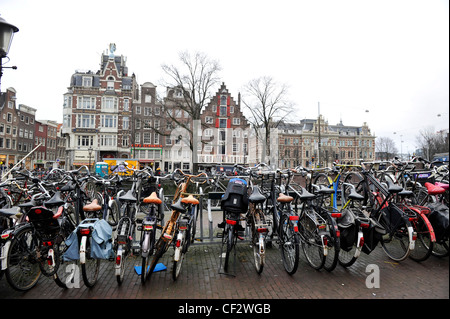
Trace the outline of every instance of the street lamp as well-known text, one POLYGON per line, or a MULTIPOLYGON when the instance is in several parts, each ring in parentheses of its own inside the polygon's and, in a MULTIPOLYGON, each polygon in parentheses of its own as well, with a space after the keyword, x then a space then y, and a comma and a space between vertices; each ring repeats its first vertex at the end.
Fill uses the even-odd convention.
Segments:
MULTIPOLYGON (((7 56, 11 45, 14 33, 19 31, 19 29, 13 25, 7 22, 2 18, 0 16, 0 83, 1 81, 1 77, 3 73, 2 68, 2 62, 3 58, 7 56)), ((18 67, 12 67, 11 68, 15 69, 18 67)))
POLYGON ((91 157, 93 150, 94 149, 90 146, 88 149, 89 159, 89 165, 88 169, 89 167, 89 172, 91 172, 91 157))

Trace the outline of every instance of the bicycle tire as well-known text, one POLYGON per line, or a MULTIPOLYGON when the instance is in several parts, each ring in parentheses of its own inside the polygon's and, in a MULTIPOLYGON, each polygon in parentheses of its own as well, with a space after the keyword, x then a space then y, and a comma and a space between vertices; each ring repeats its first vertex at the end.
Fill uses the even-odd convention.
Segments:
POLYGON ((424 261, 429 258, 432 254, 433 249, 435 240, 433 242, 431 235, 434 231, 426 216, 425 216, 417 212, 417 220, 412 221, 412 226, 417 235, 417 239, 415 241, 414 249, 410 251, 409 258, 415 261, 420 262, 424 261))
POLYGON ((5 270, 5 276, 10 286, 15 290, 24 292, 33 288, 37 283, 42 273, 40 268, 36 259, 36 241, 34 237, 32 227, 26 226, 17 231, 8 249, 7 263, 7 267, 5 270))
POLYGON ((280 249, 284 267, 286 272, 290 275, 292 275, 297 271, 299 262, 299 245, 300 241, 298 235, 294 230, 289 220, 289 214, 283 214, 280 224, 280 249))
MULTIPOLYGON (((354 172, 349 172, 351 173, 346 174, 344 178, 344 183, 348 183, 353 185, 355 188, 356 192, 364 197, 363 203, 366 204, 368 200, 368 196, 367 192, 365 188, 364 178, 358 173, 354 172)), ((342 194, 342 203, 346 203, 348 199, 347 191, 350 191, 350 188, 346 187, 344 192, 342 194)))
POLYGON ((61 241, 58 246, 58 253, 60 264, 56 272, 53 276, 55 283, 60 287, 65 289, 69 288, 68 283, 73 281, 74 286, 79 283, 74 281, 80 278, 75 278, 77 270, 74 269, 74 267, 78 267, 76 262, 69 261, 65 261, 63 256, 67 249, 68 248, 64 240, 61 236, 61 241))
MULTIPOLYGON (((313 184, 320 186, 323 186, 334 190, 332 180, 331 182, 327 174, 323 173, 320 173, 315 176, 313 184)), ((330 197, 327 196, 324 200, 324 205, 327 206, 333 206, 333 199, 335 195, 334 193, 329 196, 330 197)), ((311 188, 309 191, 312 192, 311 188)))
POLYGON ((197 225, 197 221, 199 212, 199 205, 194 205, 193 209, 192 220, 190 221, 189 232, 189 239, 190 243, 193 243, 195 241, 195 237, 197 225))
POLYGON ((107 221, 109 225, 113 227, 113 228, 117 226, 119 219, 120 213, 120 209, 117 200, 113 199, 109 201, 110 202, 108 206, 108 216, 107 221))
POLYGON ((327 245, 328 253, 325 258, 325 262, 323 268, 328 271, 333 271, 336 267, 338 263, 338 260, 340 252, 340 240, 339 236, 337 232, 337 224, 333 217, 327 212, 326 219, 329 229, 330 237, 328 238, 327 245))
POLYGON ((152 260, 149 271, 147 280, 150 280, 156 266, 161 257, 163 256, 167 249, 167 247, 169 243, 166 241, 160 238, 157 243, 156 242, 155 249, 156 249, 154 258, 152 260))
POLYGON ((97 282, 100 266, 100 259, 96 259, 91 257, 91 241, 93 240, 92 236, 89 236, 86 241, 85 258, 86 262, 81 264, 81 269, 83 281, 86 286, 90 288, 94 287, 97 282))
POLYGON ((323 266, 325 262, 325 258, 320 236, 317 227, 316 223, 305 213, 303 213, 299 220, 300 227, 299 228, 301 241, 302 245, 302 249, 306 258, 308 264, 313 268, 319 271, 323 266))
POLYGON ((226 225, 226 230, 224 233, 223 238, 225 239, 225 243, 226 249, 224 263, 224 271, 228 271, 229 261, 231 252, 233 248, 235 239, 234 229, 234 225, 226 225))
POLYGON ((145 254, 145 257, 142 253, 141 255, 141 284, 145 284, 146 280, 147 280, 150 262, 151 250, 154 249, 150 246, 152 246, 151 241, 152 236, 151 232, 145 232, 144 237, 141 246, 141 250, 144 246, 149 248, 149 252, 145 254))
POLYGON ((441 258, 445 257, 449 255, 449 238, 447 237, 434 243, 434 246, 432 251, 432 255, 436 257, 441 258))
POLYGON ((410 253, 410 249, 409 230, 411 226, 410 222, 402 216, 403 212, 391 207, 389 208, 395 210, 388 213, 386 209, 379 212, 378 221, 386 231, 386 234, 382 236, 381 245, 384 251, 389 258, 395 261, 402 261, 406 259, 410 253), (389 215, 392 214, 398 214, 401 216, 394 216, 389 215), (394 221, 394 217, 395 217, 396 221, 394 221))
POLYGON ((265 243, 264 239, 261 239, 262 234, 258 233, 255 228, 254 230, 253 228, 252 235, 252 244, 254 260, 255 269, 258 274, 261 274, 264 268, 265 260, 265 243))
POLYGON ((172 272, 172 278, 175 282, 177 280, 181 272, 181 269, 185 255, 187 251, 187 247, 189 239, 189 233, 188 231, 184 231, 184 233, 182 237, 182 241, 179 246, 181 246, 179 259, 177 260, 174 259, 173 263, 172 272))

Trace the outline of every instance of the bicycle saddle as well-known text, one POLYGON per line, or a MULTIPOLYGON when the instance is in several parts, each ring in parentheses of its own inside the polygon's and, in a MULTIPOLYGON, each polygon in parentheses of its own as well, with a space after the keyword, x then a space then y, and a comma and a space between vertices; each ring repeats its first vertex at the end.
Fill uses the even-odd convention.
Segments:
POLYGON ((349 199, 354 200, 363 200, 364 198, 365 197, 359 194, 352 188, 350 191, 350 193, 348 197, 349 199))
POLYGON ((97 211, 101 210, 102 207, 98 204, 98 200, 96 199, 94 199, 90 204, 86 205, 83 207, 83 211, 97 211))
POLYGON ((334 193, 334 190, 330 188, 323 185, 319 185, 319 190, 317 191, 321 194, 330 194, 334 193))
POLYGON ((176 203, 172 204, 171 205, 171 209, 178 211, 183 214, 186 213, 186 208, 183 207, 181 200, 181 199, 182 198, 178 199, 176 203))
POLYGON ((59 191, 52 196, 52 198, 47 201, 44 202, 44 206, 49 207, 61 206, 62 205, 66 202, 65 201, 61 199, 60 194, 62 193, 59 191))
POLYGON ((250 203, 261 203, 265 201, 266 199, 266 198, 262 193, 259 187, 255 185, 251 194, 248 199, 250 203))
POLYGON ((300 200, 304 200, 313 199, 317 196, 309 192, 304 188, 302 188, 302 192, 300 196, 299 195, 300 200))
POLYGON ((388 191, 391 193, 398 193, 402 191, 404 189, 401 186, 397 185, 395 185, 392 181, 388 180, 387 181, 388 187, 388 191))
POLYGON ((156 204, 158 205, 162 203, 162 200, 158 198, 156 192, 152 192, 149 196, 143 199, 143 202, 149 204, 156 204))
POLYGON ((190 196, 181 199, 181 202, 187 204, 191 204, 195 205, 199 204, 199 202, 196 198, 195 199, 193 195, 188 195, 190 196))
POLYGON ((119 200, 121 201, 125 201, 136 202, 137 200, 135 196, 133 194, 131 190, 129 190, 125 195, 120 197, 119 200))
POLYGON ((445 193, 445 189, 443 187, 426 182, 424 185, 427 188, 428 194, 433 195, 435 195, 445 193))
POLYGON ((287 202, 291 202, 294 198, 291 196, 286 195, 282 193, 280 193, 278 198, 277 199, 278 202, 287 203, 287 202))

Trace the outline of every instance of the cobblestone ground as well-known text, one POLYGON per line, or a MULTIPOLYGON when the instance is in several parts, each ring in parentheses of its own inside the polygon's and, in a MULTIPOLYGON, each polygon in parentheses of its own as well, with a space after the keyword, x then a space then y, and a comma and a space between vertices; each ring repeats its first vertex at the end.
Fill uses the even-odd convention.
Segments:
POLYGON ((413 299, 449 299, 449 274, 448 257, 442 258, 431 257, 424 262, 418 263, 408 259, 399 263, 391 261, 379 247, 369 255, 362 254, 355 264, 347 269, 339 266, 332 272, 314 270, 306 262, 303 255, 297 272, 291 276, 285 272, 282 264, 280 252, 276 246, 267 250, 267 260, 262 274, 258 275, 254 269, 252 250, 247 242, 238 242, 235 260, 228 274, 224 274, 220 267, 221 244, 196 243, 191 247, 184 262, 181 275, 177 281, 173 281, 171 276, 172 266, 171 262, 172 248, 160 260, 168 269, 154 274, 144 287, 134 269, 135 264, 140 266, 140 259, 132 256, 128 260, 124 282, 121 286, 117 284, 113 269, 113 262, 103 261, 97 284, 89 290, 81 281, 79 288, 61 289, 50 278, 42 277, 36 287, 25 293, 18 292, 10 288, 4 276, 0 282, 0 299, 184 299, 188 300, 203 299, 238 299, 242 300, 261 299, 413 299), (365 269, 369 265, 378 265, 380 276, 380 288, 366 288, 366 279, 371 273, 365 269))

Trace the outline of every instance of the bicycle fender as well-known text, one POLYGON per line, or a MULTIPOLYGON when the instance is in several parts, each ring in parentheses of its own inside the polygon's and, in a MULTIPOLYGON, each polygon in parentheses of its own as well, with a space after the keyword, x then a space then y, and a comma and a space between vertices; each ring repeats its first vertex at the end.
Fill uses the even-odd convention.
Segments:
POLYGON ((361 231, 358 232, 357 241, 357 249, 355 251, 354 257, 357 258, 358 258, 362 249, 363 243, 364 245, 364 241, 363 232, 361 231))
MULTIPOLYGON (((182 247, 183 249, 182 245, 177 246, 179 247, 175 247, 174 260, 175 261, 179 261, 181 255, 182 247)), ((177 243, 179 240, 181 244, 183 241, 183 232, 179 232, 177 238, 177 243)))
POLYGON ((141 253, 142 257, 148 257, 149 253, 150 239, 150 233, 146 232, 144 235, 144 240, 143 238, 141 249, 141 253))
POLYGON ((123 262, 122 258, 123 252, 123 248, 120 244, 117 250, 116 259, 115 258, 116 262, 114 264, 115 274, 116 276, 120 276, 121 268, 121 263, 123 262), (117 263, 117 258, 120 257, 120 263, 117 263))
POLYGON ((325 235, 321 235, 321 241, 323 248, 324 252, 324 256, 327 256, 328 254, 328 248, 324 241, 325 235))
POLYGON ((414 250, 415 246, 414 234, 417 236, 417 235, 414 231, 412 226, 408 226, 408 234, 410 242, 409 247, 410 250, 414 250))
POLYGON ((9 248, 11 244, 11 240, 9 240, 2 246, 1 253, 1 258, 0 256, 1 264, 1 270, 6 270, 7 268, 7 260, 9 248))
POLYGON ((82 236, 80 243, 80 262, 81 264, 85 264, 86 260, 86 246, 87 236, 82 236))

